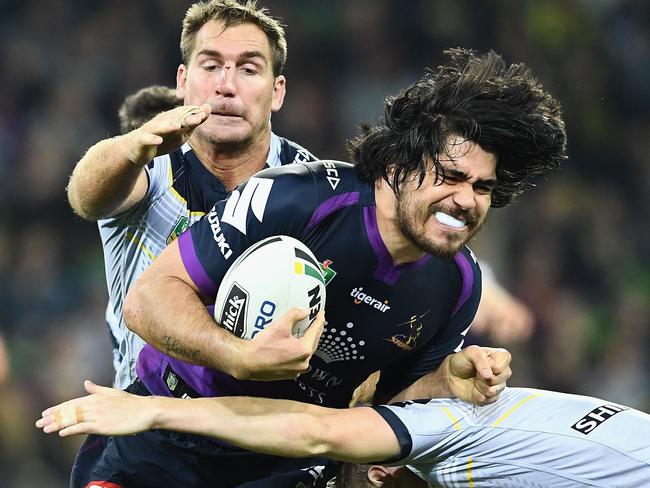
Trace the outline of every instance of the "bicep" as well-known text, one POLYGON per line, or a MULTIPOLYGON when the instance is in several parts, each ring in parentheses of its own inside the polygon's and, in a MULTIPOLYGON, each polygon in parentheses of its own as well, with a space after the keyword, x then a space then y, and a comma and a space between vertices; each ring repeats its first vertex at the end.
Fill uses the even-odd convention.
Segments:
POLYGON ((166 247, 163 251, 143 273, 139 280, 143 283, 147 283, 156 280, 170 280, 187 286, 195 293, 199 296, 201 296, 199 289, 190 276, 181 257, 178 238, 166 247))

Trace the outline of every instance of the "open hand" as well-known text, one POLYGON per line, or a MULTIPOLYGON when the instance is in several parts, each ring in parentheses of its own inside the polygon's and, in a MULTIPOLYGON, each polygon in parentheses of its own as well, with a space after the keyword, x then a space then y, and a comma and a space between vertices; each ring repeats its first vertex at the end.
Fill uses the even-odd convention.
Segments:
POLYGON ((99 386, 86 379, 84 386, 89 395, 64 402, 43 411, 41 419, 37 420, 35 425, 46 433, 58 432, 61 437, 81 434, 124 435, 152 429, 155 412, 145 405, 148 397, 140 397, 116 389, 99 386))

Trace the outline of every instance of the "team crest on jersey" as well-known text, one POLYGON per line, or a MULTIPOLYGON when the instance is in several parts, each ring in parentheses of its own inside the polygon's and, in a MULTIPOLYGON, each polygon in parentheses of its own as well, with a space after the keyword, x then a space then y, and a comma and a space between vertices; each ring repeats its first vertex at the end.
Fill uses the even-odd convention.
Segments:
POLYGON ((407 352, 411 351, 416 346, 416 342, 420 334, 423 327, 422 320, 430 311, 429 310, 420 315, 414 315, 410 317, 410 319, 403 323, 397 324, 397 327, 408 327, 407 331, 393 335, 390 339, 386 339, 399 348, 407 352))
POLYGON ((320 266, 326 287, 332 279, 338 274, 331 266, 333 264, 333 260, 327 259, 326 258, 320 266))
POLYGON ((175 225, 172 231, 167 238, 166 243, 168 245, 180 236, 183 232, 189 228, 189 221, 187 217, 181 216, 175 225))
POLYGON ((176 388, 178 384, 178 377, 173 373, 169 373, 166 377, 166 383, 168 387, 169 390, 173 392, 176 388))
POLYGON ((163 380, 172 396, 179 398, 196 398, 201 396, 193 389, 172 369, 170 365, 167 365, 163 375, 163 380))

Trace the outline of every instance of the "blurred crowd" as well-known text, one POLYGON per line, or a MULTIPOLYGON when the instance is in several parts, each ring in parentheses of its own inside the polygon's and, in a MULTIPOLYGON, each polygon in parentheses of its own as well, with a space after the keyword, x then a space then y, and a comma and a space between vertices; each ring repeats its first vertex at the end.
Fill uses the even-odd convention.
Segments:
MULTIPOLYGON (((283 109, 273 117, 274 131, 297 141, 321 157, 348 160, 344 141, 355 134, 360 121, 376 119, 385 97, 419 78, 426 66, 437 66, 444 48, 456 46, 497 51, 508 61, 525 61, 564 106, 570 158, 560 173, 524 196, 516 206, 492 212, 482 236, 471 247, 489 264, 498 280, 532 312, 534 327, 531 337, 521 340, 497 333, 473 334, 471 342, 509 347, 514 354, 512 385, 548 388, 599 396, 650 411, 650 204, 650 3, 631 0, 351 0, 258 0, 286 23, 289 52, 287 70, 288 92, 283 109)), ((112 379, 111 348, 103 319, 106 297, 101 248, 95 225, 73 217, 63 191, 74 164, 92 143, 119 132, 117 110, 126 95, 151 84, 175 85, 181 19, 190 2, 175 0, 140 0, 136 2, 64 0, 3 0, 0 4, 0 70, 4 86, 0 98, 0 196, 2 200, 0 248, 0 487, 65 486, 79 440, 47 437, 32 426, 44 407, 82 393, 82 378, 109 385, 112 379)))

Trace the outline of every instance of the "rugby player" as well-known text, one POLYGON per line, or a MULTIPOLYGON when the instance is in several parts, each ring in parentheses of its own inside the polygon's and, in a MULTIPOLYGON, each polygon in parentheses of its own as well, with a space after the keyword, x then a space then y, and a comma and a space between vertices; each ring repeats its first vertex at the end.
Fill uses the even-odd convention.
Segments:
MULTIPOLYGON (((180 43, 183 62, 177 69, 176 95, 185 105, 162 113, 126 134, 102 141, 91 147, 75 167, 68 186, 68 198, 74 211, 84 219, 97 220, 104 251, 109 300, 106 316, 114 347, 115 385, 124 389, 135 381, 135 364, 144 341, 125 326, 123 318, 123 300, 132 284, 165 247, 240 183, 260 169, 313 160, 313 155, 302 147, 273 133, 271 129, 271 114, 282 107, 287 83, 283 73, 287 52, 284 27, 252 2, 240 4, 232 0, 214 0, 194 4, 186 11, 180 43)), ((316 346, 314 339, 307 336, 304 340, 287 342, 276 357, 260 357, 265 367, 289 363, 297 356, 300 363, 305 350, 312 352, 316 346)), ((84 471, 94 463, 96 454, 102 450, 102 443, 90 437, 82 448, 73 468, 73 484, 85 485, 84 471)), ((121 119, 132 117, 128 104, 120 114, 121 119)))
MULTIPOLYGON (((565 157, 566 137, 560 107, 521 64, 508 65, 494 52, 480 56, 461 48, 449 51, 450 61, 389 100, 382 120, 351 143, 355 164, 327 161, 272 168, 253 176, 168 247, 132 287, 125 302, 125 323, 152 344, 141 351, 137 369, 139 380, 129 388, 135 393, 183 397, 237 395, 284 398, 345 408, 354 390, 371 373, 380 369, 379 398, 389 399, 423 377, 429 378, 437 396, 457 396, 479 403, 494 401, 510 369, 475 362, 475 347, 468 354, 477 371, 465 376, 455 376, 449 356, 460 349, 479 302, 481 273, 466 243, 478 232, 490 208, 507 205, 530 184, 532 177, 556 168, 565 157), (326 270, 328 322, 315 355, 306 350, 301 371, 291 374, 292 368, 259 368, 259 338, 264 338, 268 355, 277 356, 283 342, 297 341, 290 333, 293 323, 307 314, 290 313, 249 341, 241 340, 216 326, 205 305, 213 302, 219 284, 231 262, 255 242, 280 233, 305 241, 326 270)), ((269 478, 300 466, 314 466, 314 460, 290 460, 243 451, 199 437, 158 430, 127 437, 111 437, 92 472, 94 481, 122 486, 154 486, 163 478, 168 486, 237 486, 256 481, 271 487, 269 478)))
POLYGON ((335 487, 343 488, 382 487, 411 488, 438 486, 575 488, 580 487, 644 487, 650 479, 650 415, 622 405, 597 398, 524 388, 506 388, 496 403, 480 407, 455 399, 435 399, 380 406, 334 409, 290 401, 243 397, 225 397, 183 401, 169 398, 142 398, 86 381, 84 385, 89 395, 46 409, 36 425, 48 433, 59 431, 61 436, 89 433, 125 435, 156 428, 203 434, 252 450, 269 454, 301 457, 323 455, 351 463, 384 463, 380 465, 343 464, 339 470, 335 487))
MULTIPOLYGON (((137 356, 145 342, 125 327, 123 319, 123 300, 131 285, 164 248, 242 181, 261 169, 314 159, 313 155, 300 146, 271 132, 271 114, 281 109, 287 84, 283 72, 287 51, 284 29, 281 24, 252 2, 240 4, 232 0, 213 0, 192 5, 185 15, 180 43, 183 63, 178 67, 176 93, 185 105, 163 113, 127 134, 101 141, 89 149, 75 167, 68 186, 68 199, 76 213, 86 219, 97 220, 104 250, 106 274, 110 300, 107 312, 107 322, 115 345, 116 367, 115 385, 124 389, 134 381, 137 356)), ((287 344, 286 352, 278 361, 288 360, 295 351, 287 344)))

